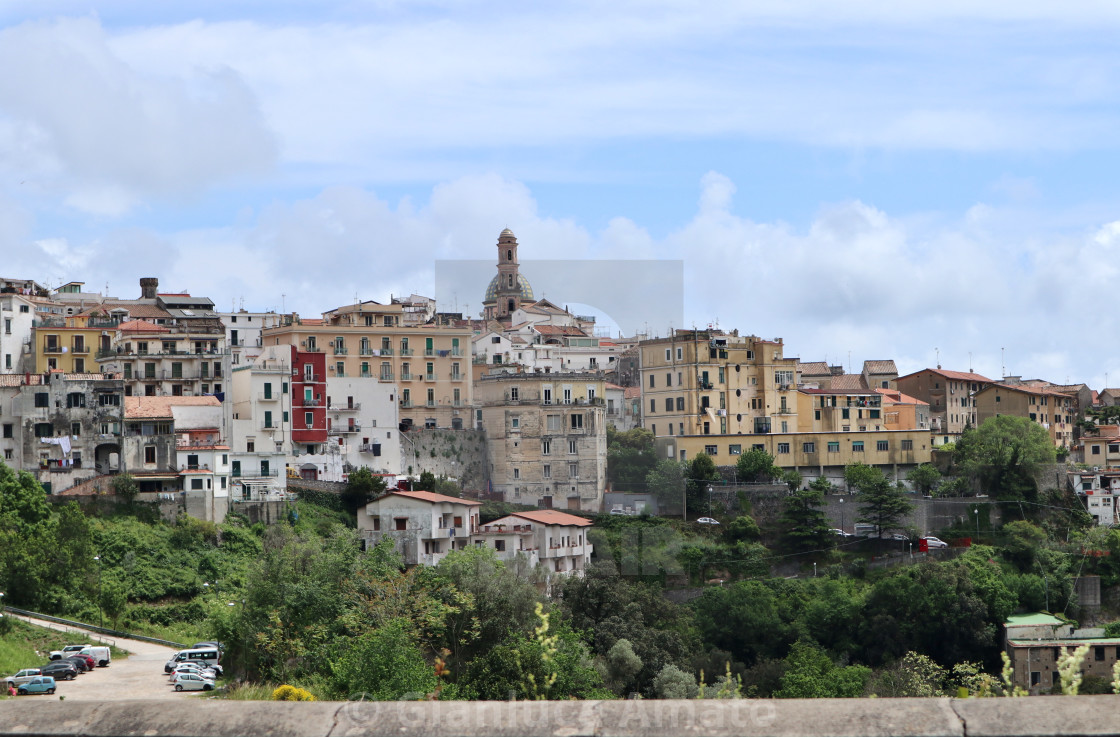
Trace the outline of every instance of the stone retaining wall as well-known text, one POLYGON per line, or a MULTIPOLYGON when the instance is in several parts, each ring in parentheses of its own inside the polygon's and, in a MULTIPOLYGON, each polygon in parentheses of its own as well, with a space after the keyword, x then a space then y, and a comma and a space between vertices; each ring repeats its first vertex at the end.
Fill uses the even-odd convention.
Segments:
POLYGON ((963 699, 872 699, 660 701, 656 700, 517 702, 265 702, 202 700, 84 702, 32 696, 0 701, 0 735, 113 735, 247 737, 258 735, 305 737, 344 737, 350 735, 393 735, 397 737, 859 737, 930 737, 1091 736, 1116 734, 1117 696, 1100 696, 963 699))

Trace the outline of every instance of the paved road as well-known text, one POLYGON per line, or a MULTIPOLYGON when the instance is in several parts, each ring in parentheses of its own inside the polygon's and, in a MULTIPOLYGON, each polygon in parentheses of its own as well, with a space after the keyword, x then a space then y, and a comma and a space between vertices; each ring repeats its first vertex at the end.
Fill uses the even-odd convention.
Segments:
MULTIPOLYGON (((163 670, 163 666, 176 651, 172 648, 143 641, 114 637, 117 647, 130 652, 128 657, 114 660, 108 668, 97 668, 78 676, 75 680, 58 682, 56 694, 65 696, 67 700, 93 700, 97 701, 183 698, 192 694, 175 692, 163 670)), ((57 624, 20 615, 21 620, 44 627, 59 628, 57 624)), ((77 628, 66 627, 75 634, 74 643, 78 644, 78 632, 86 632, 77 628)), ((29 696, 24 698, 47 698, 51 697, 29 696)))

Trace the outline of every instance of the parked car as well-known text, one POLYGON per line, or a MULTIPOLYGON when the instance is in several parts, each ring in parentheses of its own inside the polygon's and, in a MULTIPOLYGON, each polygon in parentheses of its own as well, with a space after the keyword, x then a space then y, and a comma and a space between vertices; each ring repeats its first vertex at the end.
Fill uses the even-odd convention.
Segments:
POLYGON ((847 538, 854 537, 854 533, 849 533, 837 528, 834 528, 830 530, 834 535, 841 537, 847 538))
POLYGON ((180 651, 174 655, 172 659, 166 662, 164 669, 166 673, 170 673, 178 663, 193 660, 207 661, 211 663, 217 663, 220 659, 221 654, 218 648, 213 646, 208 646, 201 648, 192 648, 180 651))
POLYGON ((26 695, 34 693, 38 693, 55 694, 55 678, 48 676, 39 676, 18 686, 17 690, 17 694, 22 695, 26 695))
POLYGON ((709 517, 701 517, 696 520, 697 524, 712 525, 719 525, 719 522, 713 518, 709 517))
POLYGON ((926 543, 928 548, 932 549, 935 548, 947 548, 948 544, 936 537, 932 536, 927 536, 922 538, 926 543))
POLYGON ((52 661, 41 668, 41 675, 48 675, 53 677, 57 680, 72 680, 78 676, 78 669, 71 663, 64 661, 52 661))
POLYGON ((86 648, 92 647, 88 642, 87 644, 77 645, 68 645, 59 651, 51 651, 49 657, 52 660, 57 660, 79 652, 86 648))
POLYGON ((30 681, 41 675, 41 668, 27 668, 19 671, 15 674, 5 679, 8 687, 17 686, 30 681))
POLYGON ((97 659, 91 655, 85 652, 80 652, 71 655, 67 658, 63 658, 62 660, 74 660, 79 659, 86 663, 89 670, 92 670, 97 664, 97 659))
POLYGON ((179 664, 195 665, 205 670, 208 669, 214 671, 219 677, 224 673, 223 668, 218 662, 199 660, 187 660, 179 664))
POLYGON ((91 646, 82 650, 79 654, 91 656, 98 667, 108 667, 111 663, 111 657, 110 648, 105 646, 91 646))
POLYGON ((208 641, 204 642, 195 643, 191 649, 213 648, 217 648, 220 653, 224 654, 224 644, 216 641, 208 641))
POLYGON ((217 672, 212 669, 202 667, 192 664, 183 664, 175 668, 169 676, 173 683, 177 675, 187 673, 194 673, 210 679, 215 680, 218 676, 217 672))
POLYGON ((195 690, 208 691, 214 689, 214 681, 197 674, 188 673, 184 673, 173 678, 174 688, 176 692, 195 690))
POLYGON ((895 541, 909 541, 910 539, 909 535, 902 533, 895 532, 889 535, 887 539, 895 541))
POLYGON ((92 667, 88 658, 78 655, 74 655, 55 662, 71 663, 76 666, 81 674, 90 670, 92 667))

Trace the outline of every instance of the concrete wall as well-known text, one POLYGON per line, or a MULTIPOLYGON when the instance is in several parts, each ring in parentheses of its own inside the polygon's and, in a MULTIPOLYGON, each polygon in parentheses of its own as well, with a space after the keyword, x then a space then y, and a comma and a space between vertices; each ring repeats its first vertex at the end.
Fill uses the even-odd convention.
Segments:
MULTIPOLYGON (((921 534, 936 534, 937 530, 951 525, 960 520, 966 520, 972 525, 975 520, 972 510, 978 507, 986 507, 992 526, 999 525, 1001 518, 1001 509, 989 499, 961 498, 935 499, 925 499, 910 493, 911 500, 915 505, 913 510, 904 520, 903 527, 913 527, 921 534)), ((860 498, 856 495, 828 495, 823 509, 832 522, 838 529, 843 521, 845 531, 853 532, 856 519, 859 515, 860 498), (841 498, 845 499, 844 503, 839 502, 841 498)), ((982 529, 989 529, 989 523, 981 519, 982 529)), ((982 511, 981 518, 986 513, 982 511)))
POLYGON ((369 702, 254 702, 191 699, 157 701, 62 701, 46 696, 10 699, 0 703, 0 736, 97 734, 110 735, 142 734, 157 737, 185 734, 239 737, 264 734, 316 737, 382 734, 403 737, 477 737, 505 735, 540 737, 595 735, 605 737, 845 737, 988 737, 1062 735, 1102 736, 1116 734, 1116 695, 1051 698, 738 700, 671 701, 649 700, 522 702, 369 702))
POLYGON ((487 447, 484 433, 479 430, 462 430, 440 429, 432 430, 414 429, 401 435, 400 447, 401 457, 400 469, 402 474, 417 476, 423 471, 429 471, 438 476, 443 475, 459 479, 462 488, 478 490, 486 489, 488 478, 487 447))

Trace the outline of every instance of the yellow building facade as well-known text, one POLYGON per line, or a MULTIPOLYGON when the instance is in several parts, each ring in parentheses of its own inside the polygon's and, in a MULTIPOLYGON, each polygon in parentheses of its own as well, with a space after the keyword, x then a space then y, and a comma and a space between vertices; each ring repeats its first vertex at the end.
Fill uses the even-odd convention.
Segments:
POLYGON ((117 322, 109 318, 93 318, 83 315, 73 317, 47 316, 36 318, 32 324, 32 342, 34 370, 39 373, 56 370, 68 373, 95 373, 101 370, 96 361, 97 350, 108 348, 112 340, 110 331, 115 331, 117 322))

